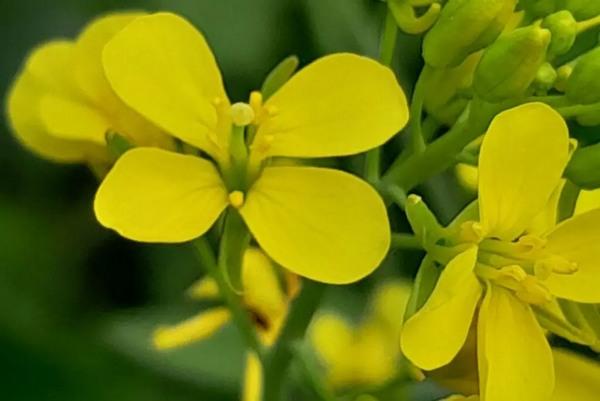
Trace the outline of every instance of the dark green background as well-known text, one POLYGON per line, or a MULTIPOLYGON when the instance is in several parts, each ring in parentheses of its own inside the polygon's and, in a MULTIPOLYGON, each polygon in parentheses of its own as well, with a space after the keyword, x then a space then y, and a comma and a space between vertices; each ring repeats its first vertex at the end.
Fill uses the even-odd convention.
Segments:
MULTIPOLYGON (((229 328, 207 343, 165 354, 154 352, 149 345, 149 333, 156 324, 173 321, 197 311, 199 306, 185 302, 183 291, 201 272, 187 246, 153 246, 130 243, 103 229, 94 221, 91 206, 97 181, 85 167, 54 164, 38 158, 21 147, 12 137, 3 113, 0 137, 0 400, 145 400, 216 400, 236 398, 243 354, 235 331, 229 328)), ((89 20, 100 14, 119 9, 173 10, 189 18, 204 32, 216 55, 223 72, 229 94, 233 100, 245 100, 250 90, 259 88, 265 75, 280 60, 290 54, 297 54, 303 65, 324 54, 337 51, 351 51, 376 57, 378 37, 383 18, 383 4, 375 0, 182 0, 115 1, 99 0, 19 1, 1 0, 0 5, 0 90, 5 111, 6 91, 28 52, 35 45, 57 37, 73 38, 89 20)), ((399 66, 403 82, 411 82, 419 49, 414 42, 403 37, 399 66)), ((341 289, 343 298, 361 297, 363 287, 341 289)))

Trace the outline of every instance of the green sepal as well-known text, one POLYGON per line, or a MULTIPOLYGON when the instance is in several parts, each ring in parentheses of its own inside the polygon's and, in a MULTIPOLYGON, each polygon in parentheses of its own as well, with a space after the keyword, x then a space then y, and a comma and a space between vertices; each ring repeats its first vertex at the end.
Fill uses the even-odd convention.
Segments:
POLYGON ((600 0, 558 0, 559 5, 559 9, 564 9, 570 11, 578 21, 579 21, 595 17, 600 15, 600 0))
POLYGON ((538 93, 546 94, 554 85, 556 81, 558 76, 556 71, 550 63, 544 63, 538 70, 534 82, 535 88, 538 93))
POLYGON ((533 18, 537 18, 544 17, 558 10, 557 1, 559 0, 520 0, 518 4, 519 8, 525 11, 529 17, 533 18))
POLYGON ((429 7, 426 12, 417 17, 415 10, 411 4, 405 0, 388 0, 387 4, 399 28, 403 31, 410 34, 419 34, 424 32, 430 28, 436 21, 440 13, 441 7, 439 3, 432 3, 429 7))
POLYGON ((429 298, 435 287, 441 273, 441 270, 431 256, 425 256, 420 265, 415 278, 410 296, 408 300, 404 317, 404 321, 406 321, 416 313, 425 303, 429 298))
POLYGON ((243 258, 250 241, 250 234, 241 216, 236 210, 230 209, 226 213, 223 231, 220 244, 218 265, 221 270, 226 283, 233 291, 239 294, 243 293, 243 274, 242 270, 243 266, 243 258))
POLYGON ((299 64, 299 60, 297 56, 293 55, 286 58, 273 68, 265 79, 261 88, 263 99, 265 101, 271 96, 287 82, 297 70, 299 64))
POLYGON ((105 133, 105 138, 108 152, 110 157, 115 161, 126 152, 131 149, 135 147, 128 139, 116 132, 112 131, 109 131, 105 133))
POLYGON ((593 145, 577 149, 573 154, 564 174, 568 179, 581 188, 586 189, 593 189, 600 188, 600 144, 593 145))
POLYGON ((496 103, 517 97, 522 96, 535 79, 538 71, 546 59, 546 53, 552 34, 546 29, 534 25, 513 30, 501 37, 485 51, 474 75, 473 88, 476 94, 482 99, 492 103, 496 103))
POLYGON ((423 56, 427 64, 437 68, 457 66, 469 55, 486 47, 496 40, 510 19, 517 2, 516 0, 449 0, 443 8, 437 21, 425 36, 423 44, 423 56))

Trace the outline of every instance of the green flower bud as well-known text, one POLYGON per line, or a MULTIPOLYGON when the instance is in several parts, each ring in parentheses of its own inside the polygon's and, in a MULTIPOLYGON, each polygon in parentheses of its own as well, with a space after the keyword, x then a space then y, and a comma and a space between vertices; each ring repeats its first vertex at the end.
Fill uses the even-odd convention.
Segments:
POLYGON ((428 65, 438 68, 457 66, 469 55, 486 47, 498 37, 511 17, 517 1, 513 0, 449 0, 442 10, 437 22, 425 36, 423 46, 423 56, 428 65))
POLYGON ((600 48, 596 48, 582 56, 578 60, 567 82, 566 91, 566 96, 571 102, 579 104, 588 104, 600 102, 600 81, 598 78, 600 75, 600 48))
POLYGON ((578 186, 584 189, 593 189, 600 188, 600 144, 593 145, 577 149, 573 154, 565 172, 567 178, 578 186))
POLYGON ((569 10, 578 21, 583 20, 595 17, 600 15, 600 0, 559 0, 558 4, 560 9, 569 10))
POLYGON ((535 80, 535 86, 538 91, 545 93, 553 87, 556 81, 557 77, 557 72, 550 63, 544 63, 538 70, 535 80))
POLYGON ((567 53, 573 45, 575 41, 577 33, 577 23, 574 17, 569 11, 564 10, 547 16, 542 23, 542 27, 550 30, 552 36, 548 51, 548 55, 551 57, 561 55, 567 53))
POLYGON ((523 10, 532 17, 537 18, 543 17, 552 13, 558 10, 557 1, 559 0, 519 0, 519 8, 523 10))
POLYGON ((443 237, 443 229, 438 222, 435 216, 419 196, 415 195, 409 195, 406 203, 405 210, 410 224, 416 237, 422 245, 435 243, 439 239, 443 237))
POLYGON ((501 37, 486 50, 475 72, 473 87, 476 94, 484 100, 494 103, 516 97, 521 96, 534 81, 539 69, 545 61, 546 53, 551 37, 550 31, 537 26, 529 26, 514 30, 501 37))

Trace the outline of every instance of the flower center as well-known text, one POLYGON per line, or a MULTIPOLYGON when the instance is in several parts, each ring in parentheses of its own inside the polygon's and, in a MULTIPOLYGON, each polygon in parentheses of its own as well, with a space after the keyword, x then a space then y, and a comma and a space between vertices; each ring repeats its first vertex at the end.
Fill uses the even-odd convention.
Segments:
POLYGON ((478 242, 478 258, 475 272, 480 278, 512 290, 523 301, 532 304, 543 304, 549 302, 553 297, 543 282, 553 274, 572 274, 578 271, 577 264, 559 255, 553 254, 547 249, 547 239, 534 235, 526 234, 513 241, 507 241, 494 238, 482 238, 482 231, 479 223, 467 222, 461 228, 461 237, 468 242, 478 242))

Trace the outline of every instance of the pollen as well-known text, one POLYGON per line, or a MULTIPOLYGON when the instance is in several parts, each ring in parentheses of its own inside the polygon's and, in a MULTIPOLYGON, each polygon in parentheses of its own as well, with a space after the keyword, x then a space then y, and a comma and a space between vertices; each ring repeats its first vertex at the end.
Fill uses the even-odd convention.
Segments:
POLYGON ((255 119, 255 113, 253 109, 248 103, 239 102, 232 105, 230 111, 232 119, 234 125, 241 127, 246 126, 252 123, 255 119))
POLYGON ((245 198, 244 193, 240 191, 236 190, 237 191, 232 191, 229 195, 229 202, 231 206, 237 209, 244 205, 245 198))

